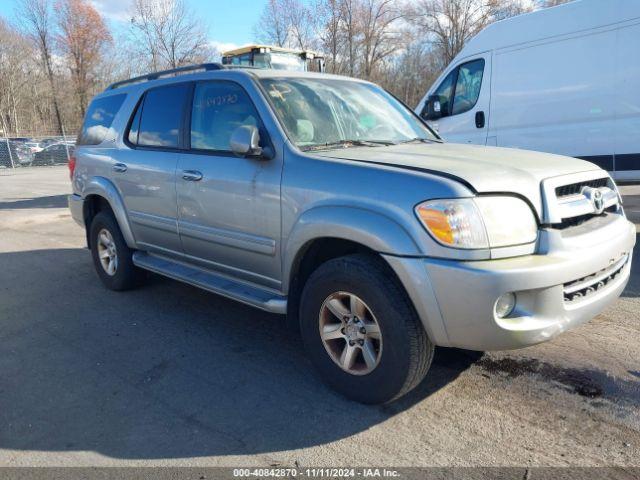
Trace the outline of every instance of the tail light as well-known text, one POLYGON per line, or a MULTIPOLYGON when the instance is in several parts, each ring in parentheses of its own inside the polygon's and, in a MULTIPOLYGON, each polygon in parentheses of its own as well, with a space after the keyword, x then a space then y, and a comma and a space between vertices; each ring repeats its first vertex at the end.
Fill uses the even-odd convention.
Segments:
POLYGON ((73 180, 73 177, 76 165, 76 159, 75 155, 71 155, 68 162, 68 166, 70 174, 70 179, 73 180))

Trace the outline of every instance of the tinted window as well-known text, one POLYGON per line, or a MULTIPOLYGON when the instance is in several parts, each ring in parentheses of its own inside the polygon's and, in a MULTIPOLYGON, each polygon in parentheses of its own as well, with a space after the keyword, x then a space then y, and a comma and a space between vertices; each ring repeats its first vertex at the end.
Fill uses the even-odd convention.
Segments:
POLYGON ((137 145, 144 146, 177 148, 179 144, 180 128, 184 104, 189 88, 189 84, 179 84, 151 89, 145 95, 143 103, 137 145))
POLYGON ((245 125, 259 126, 259 117, 251 101, 245 91, 237 84, 230 82, 205 82, 197 84, 195 89, 192 109, 191 130, 191 148, 198 149, 221 151, 230 151, 230 137, 238 127, 245 125))
POLYGON ((127 94, 120 94, 99 98, 91 102, 87 111, 78 144, 83 145, 96 145, 102 142, 106 137, 108 133, 113 132, 110 127, 124 100, 127 94))
POLYGON ((452 113, 454 115, 465 112, 474 107, 479 97, 482 81, 484 66, 484 59, 479 59, 464 64, 459 67, 456 84, 452 113))

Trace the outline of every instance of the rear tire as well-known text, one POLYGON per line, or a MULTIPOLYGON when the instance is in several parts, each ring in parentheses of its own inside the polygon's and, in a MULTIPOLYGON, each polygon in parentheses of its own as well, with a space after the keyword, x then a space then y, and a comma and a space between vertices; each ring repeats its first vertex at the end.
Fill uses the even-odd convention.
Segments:
POLYGON ((120 291, 131 289, 138 285, 142 277, 141 272, 133 263, 132 256, 134 251, 127 246, 116 220, 111 212, 101 211, 93 218, 90 228, 90 242, 92 258, 97 274, 104 285, 111 290, 120 291))
POLYGON ((424 378, 430 366, 434 352, 434 346, 429 339, 409 299, 392 272, 383 260, 373 255, 356 254, 330 260, 320 266, 307 280, 302 293, 300 312, 301 333, 307 353, 323 379, 334 389, 350 399, 369 404, 378 404, 393 401, 416 387, 424 378))

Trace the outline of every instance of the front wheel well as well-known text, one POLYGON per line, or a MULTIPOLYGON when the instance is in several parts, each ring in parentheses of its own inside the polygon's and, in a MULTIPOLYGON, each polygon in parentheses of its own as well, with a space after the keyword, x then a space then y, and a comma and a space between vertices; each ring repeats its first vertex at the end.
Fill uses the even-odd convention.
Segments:
POLYGON ((298 313, 301 294, 305 284, 310 275, 322 264, 329 260, 347 255, 358 253, 363 253, 378 256, 377 252, 362 244, 344 239, 328 237, 324 238, 315 239, 305 244, 296 257, 291 270, 288 294, 287 309, 287 313, 289 324, 292 328, 297 328, 298 322, 298 313))

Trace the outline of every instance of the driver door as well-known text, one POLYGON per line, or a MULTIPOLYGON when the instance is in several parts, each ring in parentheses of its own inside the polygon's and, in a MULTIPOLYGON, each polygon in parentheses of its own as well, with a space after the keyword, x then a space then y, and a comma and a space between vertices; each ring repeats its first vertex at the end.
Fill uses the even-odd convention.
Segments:
POLYGON ((455 143, 486 144, 489 118, 490 96, 491 60, 490 53, 467 60, 459 64, 448 73, 432 94, 439 97, 442 117, 436 120, 428 120, 429 125, 437 131, 445 140, 455 143))
POLYGON ((259 128, 262 146, 267 145, 269 141, 258 112, 246 90, 237 82, 222 80, 196 82, 191 107, 188 151, 179 155, 176 180, 178 228, 184 252, 190 260, 207 269, 272 288, 279 288, 281 276, 280 253, 280 185, 282 166, 282 154, 277 154, 271 159, 238 157, 230 151, 230 137, 238 127, 249 125, 259 128))

